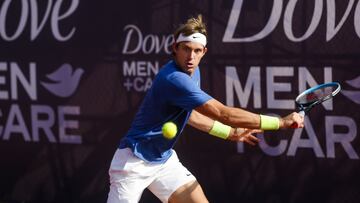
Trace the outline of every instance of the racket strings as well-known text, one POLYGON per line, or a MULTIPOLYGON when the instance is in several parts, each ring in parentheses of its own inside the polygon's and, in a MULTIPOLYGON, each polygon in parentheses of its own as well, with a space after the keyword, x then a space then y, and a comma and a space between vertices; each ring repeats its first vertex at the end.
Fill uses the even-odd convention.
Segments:
POLYGON ((334 96, 339 92, 340 92, 341 88, 340 84, 336 82, 330 82, 332 83, 327 83, 320 85, 316 86, 306 90, 299 95, 298 96, 295 100, 295 102, 299 109, 301 114, 305 115, 305 113, 309 112, 311 108, 327 100, 332 98, 334 96))
POLYGON ((313 91, 303 95, 302 97, 298 98, 298 103, 306 105, 306 104, 311 103, 316 101, 325 99, 326 98, 331 97, 331 96, 336 89, 333 87, 325 87, 323 88, 317 89, 313 91))

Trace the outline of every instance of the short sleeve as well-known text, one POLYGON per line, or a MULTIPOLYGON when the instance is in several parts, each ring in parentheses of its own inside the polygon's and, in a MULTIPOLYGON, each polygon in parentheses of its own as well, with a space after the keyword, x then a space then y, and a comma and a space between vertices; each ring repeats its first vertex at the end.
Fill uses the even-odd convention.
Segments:
POLYGON ((189 111, 197 107, 202 105, 212 98, 212 97, 203 91, 199 86, 198 81, 193 80, 190 76, 184 73, 178 72, 175 74, 171 74, 168 78, 168 82, 170 83, 170 87, 167 92, 168 96, 168 100, 171 104, 182 108, 189 111))

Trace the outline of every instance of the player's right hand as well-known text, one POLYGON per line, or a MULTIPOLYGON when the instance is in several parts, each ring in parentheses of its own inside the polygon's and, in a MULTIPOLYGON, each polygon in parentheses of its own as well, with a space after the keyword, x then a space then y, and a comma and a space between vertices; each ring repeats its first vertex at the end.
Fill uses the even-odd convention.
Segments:
POLYGON ((280 118, 280 126, 278 126, 282 129, 295 128, 303 128, 304 126, 304 117, 300 114, 296 112, 294 112, 284 117, 280 118))

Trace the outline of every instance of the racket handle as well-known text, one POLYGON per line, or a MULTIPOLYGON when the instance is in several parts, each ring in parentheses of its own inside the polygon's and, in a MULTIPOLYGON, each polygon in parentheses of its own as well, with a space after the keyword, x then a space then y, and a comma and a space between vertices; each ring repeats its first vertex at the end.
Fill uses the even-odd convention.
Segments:
MULTIPOLYGON (((305 115, 305 111, 303 110, 302 110, 297 113, 304 117, 305 115)), ((291 128, 298 128, 298 125, 295 123, 294 122, 291 126, 291 128)))

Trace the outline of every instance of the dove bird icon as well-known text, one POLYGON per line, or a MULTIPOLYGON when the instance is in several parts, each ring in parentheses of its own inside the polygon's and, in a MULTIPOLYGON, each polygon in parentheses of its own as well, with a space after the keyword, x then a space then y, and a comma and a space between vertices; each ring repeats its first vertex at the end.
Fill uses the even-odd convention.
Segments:
POLYGON ((84 72, 85 71, 81 68, 77 68, 74 72, 72 66, 69 64, 63 64, 56 70, 54 72, 47 75, 47 78, 53 82, 41 82, 42 86, 44 87, 53 94, 59 97, 68 97, 72 95, 78 87, 81 77, 84 72))
MULTIPOLYGON (((356 103, 356 104, 360 104, 360 91, 358 90, 342 90, 341 93, 349 99, 356 103)), ((360 88, 360 76, 357 77, 351 80, 347 80, 346 83, 351 86, 355 88, 360 88)))

